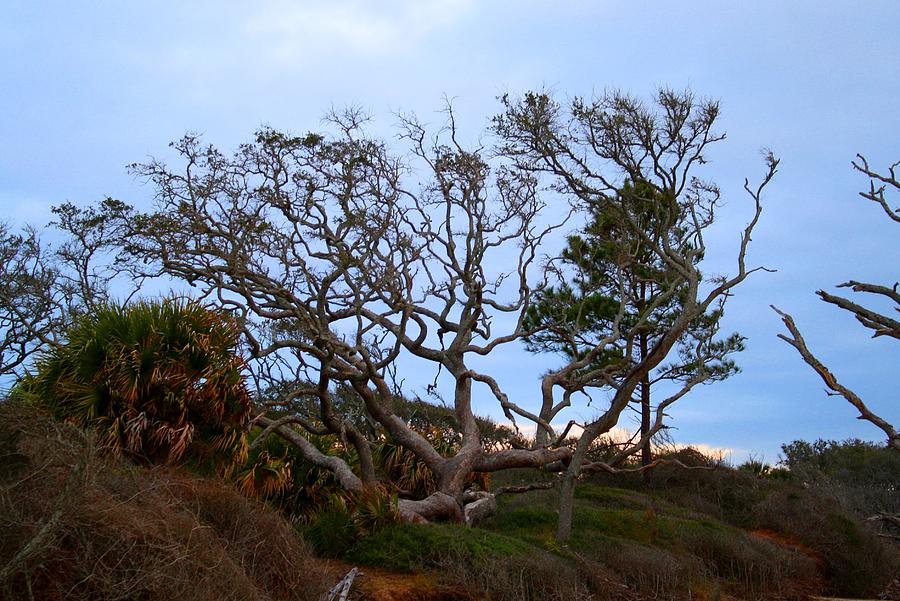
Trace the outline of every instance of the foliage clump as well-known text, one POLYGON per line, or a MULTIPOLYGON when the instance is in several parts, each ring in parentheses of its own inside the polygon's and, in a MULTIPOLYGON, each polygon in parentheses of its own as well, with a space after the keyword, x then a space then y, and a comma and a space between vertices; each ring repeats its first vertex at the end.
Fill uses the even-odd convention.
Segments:
MULTIPOLYGON (((678 507, 685 517, 707 516, 803 551, 815 559, 828 591, 839 596, 871 597, 879 594, 900 569, 900 556, 868 519, 873 507, 889 508, 888 500, 896 504, 896 494, 879 487, 893 476, 893 482, 898 482, 898 472, 891 468, 893 450, 855 441, 840 443, 796 441, 784 447, 788 469, 779 468, 764 476, 748 468, 685 469, 673 466, 659 466, 643 477, 636 474, 596 475, 594 484, 620 486, 651 495, 657 500, 678 507), (871 477, 871 486, 865 486, 859 479, 871 477), (851 475, 853 467, 863 470, 857 475, 851 475), (874 460, 870 453, 881 456, 881 461, 874 460)), ((707 547, 713 549, 722 542, 713 537, 707 547)), ((766 564, 757 562, 757 568, 766 564)))
POLYGON ((97 432, 100 446, 142 462, 175 464, 189 459, 228 467, 246 460, 245 427, 250 414, 251 402, 243 374, 244 362, 236 352, 240 330, 235 320, 222 311, 211 310, 194 301, 171 299, 155 302, 142 302, 126 305, 110 304, 80 318, 67 334, 65 343, 52 348, 37 360, 35 373, 24 378, 16 392, 54 417, 97 432))

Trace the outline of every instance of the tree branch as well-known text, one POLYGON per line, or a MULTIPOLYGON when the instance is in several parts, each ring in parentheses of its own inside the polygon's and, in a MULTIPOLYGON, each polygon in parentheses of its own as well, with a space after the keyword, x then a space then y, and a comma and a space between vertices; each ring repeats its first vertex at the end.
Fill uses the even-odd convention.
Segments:
POLYGON ((900 435, 892 425, 871 411, 857 394, 851 390, 839 383, 834 374, 811 353, 807 346, 805 341, 791 316, 772 305, 772 308, 781 318, 790 335, 779 334, 778 337, 785 341, 796 349, 805 362, 821 377, 827 388, 843 397, 860 412, 858 419, 866 420, 882 430, 888 436, 888 446, 895 449, 900 450, 900 435))

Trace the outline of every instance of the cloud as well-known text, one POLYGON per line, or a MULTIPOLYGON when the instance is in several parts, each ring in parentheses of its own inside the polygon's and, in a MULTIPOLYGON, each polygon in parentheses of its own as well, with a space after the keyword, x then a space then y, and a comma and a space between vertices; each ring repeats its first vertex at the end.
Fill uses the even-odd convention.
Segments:
MULTIPOLYGON (((700 442, 687 442, 683 443, 674 443, 665 447, 679 450, 689 447, 693 448, 710 457, 731 462, 736 455, 741 456, 746 455, 746 451, 729 447, 718 446, 700 442)), ((617 426, 601 437, 616 443, 624 443, 633 439, 635 435, 635 430, 617 426)), ((518 424, 520 433, 527 438, 533 438, 537 429, 535 424, 526 422, 518 424)), ((569 431, 569 436, 579 436, 583 431, 582 427, 575 425, 569 431)), ((550 423, 558 434, 566 428, 566 423, 550 423)), ((509 423, 500 422, 505 425, 509 423)))
POLYGON ((375 3, 356 0, 293 2, 285 0, 271 0, 262 4, 246 21, 246 32, 261 48, 265 48, 276 60, 295 62, 308 62, 312 57, 345 54, 361 56, 384 56, 409 51, 435 31, 452 26, 471 11, 474 5, 474 0, 397 0, 375 3))
POLYGON ((15 190, 0 189, 0 207, 3 207, 3 213, 2 220, 16 225, 35 224, 45 224, 51 219, 50 204, 46 198, 31 196, 26 192, 15 190))

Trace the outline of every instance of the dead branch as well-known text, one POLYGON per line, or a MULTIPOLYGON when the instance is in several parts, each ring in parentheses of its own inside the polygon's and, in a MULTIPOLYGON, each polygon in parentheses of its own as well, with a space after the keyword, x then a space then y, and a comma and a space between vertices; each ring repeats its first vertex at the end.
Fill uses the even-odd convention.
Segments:
MULTIPOLYGON (((843 297, 830 294, 822 290, 818 290, 816 294, 824 301, 850 312, 864 326, 874 331, 873 337, 886 336, 900 339, 900 322, 889 317, 855 303, 843 297)), ((876 288, 886 291, 891 290, 884 287, 875 287, 867 285, 856 285, 853 290, 866 288, 868 292, 876 288)), ((887 296, 896 295, 895 291, 887 296)))
POLYGON ((360 573, 359 568, 353 567, 343 578, 322 597, 322 601, 346 601, 348 598, 355 579, 360 573))
POLYGON ((882 208, 886 215, 894 221, 900 223, 900 207, 892 208, 887 199, 885 192, 888 187, 900 191, 900 180, 898 180, 895 172, 900 162, 893 163, 888 169, 888 175, 881 174, 870 169, 867 160, 861 154, 857 154, 857 160, 851 163, 854 168, 870 178, 869 190, 858 193, 863 197, 876 203, 882 208))
POLYGON ((555 478, 555 479, 543 482, 537 482, 524 485, 500 487, 491 492, 496 496, 500 496, 504 494, 520 494, 536 490, 547 490, 557 487, 560 481, 559 478, 555 478))
POLYGON ((633 468, 617 468, 605 462, 591 462, 582 465, 582 471, 602 471, 611 474, 643 473, 662 465, 673 465, 683 469, 694 470, 704 470, 711 471, 719 468, 716 466, 689 466, 678 460, 674 459, 657 459, 648 464, 633 468))
POLYGON ((900 451, 900 435, 892 425, 871 411, 856 393, 839 383, 835 375, 812 354, 794 321, 790 315, 782 311, 773 305, 772 308, 781 318, 790 335, 779 334, 778 337, 786 342, 796 349, 803 359, 822 379, 828 389, 842 396, 860 412, 858 419, 866 420, 882 430, 888 436, 888 446, 900 451))

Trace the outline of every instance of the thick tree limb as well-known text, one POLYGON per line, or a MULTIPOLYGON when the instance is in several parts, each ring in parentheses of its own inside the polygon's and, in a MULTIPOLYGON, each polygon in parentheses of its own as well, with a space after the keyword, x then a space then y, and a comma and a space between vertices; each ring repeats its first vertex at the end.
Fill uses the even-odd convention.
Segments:
MULTIPOLYGON (((845 298, 831 294, 819 289, 816 293, 823 301, 832 304, 852 313, 859 322, 864 326, 875 331, 873 337, 889 336, 900 340, 900 321, 895 320, 886 316, 857 304, 845 298)), ((872 288, 870 285, 865 287, 872 288)), ((888 290, 887 288, 879 287, 888 290)))
POLYGON ((571 449, 564 447, 554 449, 537 449, 533 450, 513 449, 504 450, 482 456, 473 466, 476 471, 490 472, 513 468, 531 467, 538 468, 558 461, 567 462, 572 455, 571 449))
POLYGON ((648 464, 633 468, 617 468, 605 462, 593 462, 582 465, 582 471, 602 471, 612 474, 643 473, 662 465, 673 465, 683 469, 696 470, 711 470, 718 469, 714 466, 689 466, 678 460, 674 459, 657 459, 648 464))
POLYGON ((891 287, 860 282, 852 280, 837 286, 838 288, 848 287, 857 292, 866 292, 885 296, 893 300, 898 306, 898 311, 900 311, 900 292, 897 291, 900 284, 896 283, 891 287))
POLYGON ((542 482, 531 483, 524 485, 500 487, 491 492, 496 496, 500 496, 504 494, 519 494, 536 490, 548 490, 556 487, 559 483, 559 478, 542 482))
POLYGON ((463 509, 454 497, 439 491, 421 500, 399 499, 398 508, 402 518, 406 521, 413 523, 422 523, 439 520, 446 520, 459 522, 464 520, 463 509))
MULTIPOLYGON (((324 428, 316 428, 306 420, 299 416, 289 415, 270 422, 250 445, 249 450, 252 451, 259 447, 272 432, 282 426, 293 424, 298 424, 311 433, 317 435, 326 435, 330 433, 328 429, 324 428)), ((252 421, 260 421, 262 416, 258 416, 252 421)))
POLYGON ((317 466, 332 472, 343 488, 350 491, 361 490, 363 486, 363 482, 353 471, 347 463, 338 457, 326 455, 321 452, 306 438, 286 425, 278 425, 277 421, 264 416, 257 417, 257 422, 267 428, 274 424, 273 432, 292 444, 300 451, 304 458, 317 466))

